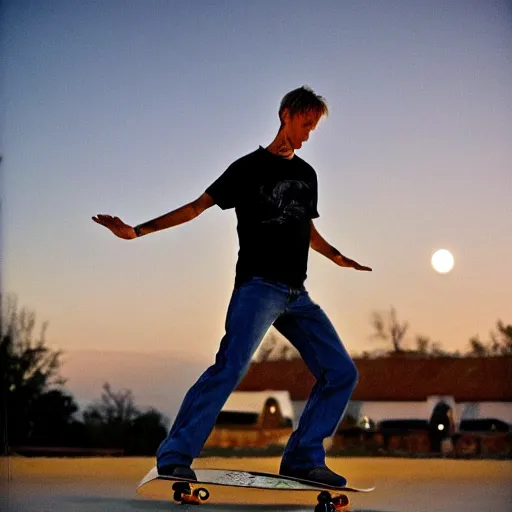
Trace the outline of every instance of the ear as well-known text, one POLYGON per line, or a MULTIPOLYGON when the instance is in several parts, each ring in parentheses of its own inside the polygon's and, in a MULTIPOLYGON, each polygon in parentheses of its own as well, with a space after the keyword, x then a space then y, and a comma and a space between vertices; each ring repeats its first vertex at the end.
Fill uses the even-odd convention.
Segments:
POLYGON ((284 125, 288 124, 291 118, 291 116, 288 108, 284 108, 282 112, 281 113, 281 124, 284 125))

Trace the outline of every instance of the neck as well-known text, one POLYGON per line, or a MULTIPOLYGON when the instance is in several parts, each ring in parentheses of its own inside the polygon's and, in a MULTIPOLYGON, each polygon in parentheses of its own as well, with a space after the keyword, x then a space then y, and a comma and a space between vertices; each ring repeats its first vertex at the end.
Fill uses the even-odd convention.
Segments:
POLYGON ((274 139, 266 149, 272 153, 285 158, 289 159, 293 158, 294 154, 294 150, 290 143, 288 139, 285 135, 281 129, 274 139))

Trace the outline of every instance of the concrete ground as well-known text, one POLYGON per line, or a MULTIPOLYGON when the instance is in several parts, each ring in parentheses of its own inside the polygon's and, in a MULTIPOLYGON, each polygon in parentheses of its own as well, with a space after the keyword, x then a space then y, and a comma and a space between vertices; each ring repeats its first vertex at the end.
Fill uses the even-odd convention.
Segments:
MULTIPOLYGON (((349 510, 365 512, 446 512, 451 511, 477 512, 489 511, 498 512, 512 510, 512 461, 376 458, 333 458, 328 461, 330 467, 348 477, 350 484, 357 486, 377 486, 376 490, 369 494, 351 494, 352 505, 349 510)), ((138 483, 154 464, 154 458, 32 458, 10 457, 0 459, 0 509, 9 512, 140 512, 197 510, 193 505, 182 506, 171 501, 149 500, 136 495, 135 491, 138 483)), ((317 494, 288 494, 281 491, 263 491, 250 494, 240 491, 230 496, 229 503, 203 503, 200 510, 207 512, 234 510, 242 512, 264 510, 313 511, 317 494)), ((194 467, 236 469, 275 472, 280 464, 277 458, 206 458, 196 460, 194 467)))

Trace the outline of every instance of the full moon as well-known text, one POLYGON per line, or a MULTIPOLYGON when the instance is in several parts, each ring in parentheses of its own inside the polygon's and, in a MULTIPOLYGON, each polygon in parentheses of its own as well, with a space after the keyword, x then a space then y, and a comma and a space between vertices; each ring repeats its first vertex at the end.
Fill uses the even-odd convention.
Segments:
POLYGON ((431 262, 433 267, 437 272, 442 273, 447 273, 453 268, 454 262, 454 258, 452 254, 448 250, 444 249, 440 249, 435 252, 432 257, 431 262))

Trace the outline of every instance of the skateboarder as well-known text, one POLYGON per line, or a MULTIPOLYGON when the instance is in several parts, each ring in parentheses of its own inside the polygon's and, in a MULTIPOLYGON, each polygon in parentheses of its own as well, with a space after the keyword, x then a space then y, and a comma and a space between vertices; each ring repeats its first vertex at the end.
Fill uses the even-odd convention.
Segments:
POLYGON ((227 312, 224 335, 213 365, 206 370, 187 393, 167 438, 160 445, 157 452, 157 467, 160 474, 195 479, 191 464, 200 452, 215 423, 218 413, 247 370, 253 355, 267 331, 272 325, 296 347, 315 378, 316 382, 300 419, 285 448, 280 467, 280 474, 338 486, 346 486, 346 479, 326 467, 323 440, 334 433, 344 413, 358 376, 357 371, 328 317, 310 297, 304 286, 306 276, 309 246, 339 266, 364 271, 372 270, 344 256, 320 235, 312 221, 319 216, 317 209, 317 176, 315 170, 295 153, 308 138, 328 109, 324 99, 305 86, 287 93, 281 101, 279 111, 280 127, 274 140, 266 147, 259 146, 256 150, 237 160, 195 200, 162 216, 133 227, 110 215, 97 215, 93 220, 109 229, 120 238, 133 239, 192 220, 216 203, 222 210, 234 208, 238 222, 239 251, 234 286, 227 312))

